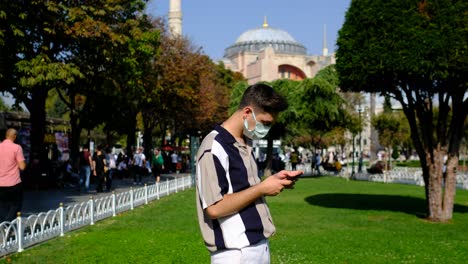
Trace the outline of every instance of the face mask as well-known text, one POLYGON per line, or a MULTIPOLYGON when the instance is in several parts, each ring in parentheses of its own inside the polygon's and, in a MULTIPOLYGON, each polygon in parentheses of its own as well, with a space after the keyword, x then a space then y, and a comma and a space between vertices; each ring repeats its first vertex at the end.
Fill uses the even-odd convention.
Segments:
POLYGON ((252 113, 253 119, 254 119, 256 124, 254 129, 249 131, 249 127, 247 119, 244 119, 244 127, 243 134, 247 137, 251 139, 260 139, 265 137, 268 133, 271 127, 267 126, 262 123, 257 121, 254 113, 252 109, 252 113))

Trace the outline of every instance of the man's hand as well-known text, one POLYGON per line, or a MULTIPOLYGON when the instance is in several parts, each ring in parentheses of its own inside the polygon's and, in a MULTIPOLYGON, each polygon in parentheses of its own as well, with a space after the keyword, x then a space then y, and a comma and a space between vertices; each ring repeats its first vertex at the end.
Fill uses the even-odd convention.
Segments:
POLYGON ((289 180, 290 183, 288 184, 284 184, 284 187, 290 189, 292 189, 295 183, 299 178, 299 176, 303 174, 304 172, 299 170, 295 171, 289 171, 283 170, 279 172, 273 175, 271 175, 279 179, 285 179, 289 180))
POLYGON ((262 183, 262 191, 263 195, 272 196, 278 195, 284 188, 292 188, 295 182, 298 178, 298 176, 302 175, 304 171, 289 171, 283 170, 265 179, 262 183))

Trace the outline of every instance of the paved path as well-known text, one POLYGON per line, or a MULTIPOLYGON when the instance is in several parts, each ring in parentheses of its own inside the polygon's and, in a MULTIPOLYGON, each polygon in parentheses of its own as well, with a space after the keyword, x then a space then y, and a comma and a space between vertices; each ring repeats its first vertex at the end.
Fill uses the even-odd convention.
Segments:
MULTIPOLYGON (((79 192, 76 188, 68 186, 61 188, 55 188, 40 190, 25 190, 23 198, 23 206, 22 215, 26 217, 32 214, 37 214, 41 212, 46 212, 50 210, 54 210, 58 208, 60 203, 62 203, 66 206, 82 202, 89 200, 91 196, 98 197, 109 195, 107 192, 101 193, 97 193, 95 190, 95 183, 90 186, 90 192, 88 193, 79 192)), ((128 190, 133 186, 143 186, 141 185, 133 185, 133 178, 125 178, 123 179, 114 179, 112 189, 116 192, 123 192, 128 190)), ((161 181, 165 181, 167 179, 173 179, 177 177, 182 177, 190 175, 189 173, 182 173, 178 174, 161 174, 161 181)), ((154 176, 149 176, 142 179, 143 184, 154 184, 154 176)))

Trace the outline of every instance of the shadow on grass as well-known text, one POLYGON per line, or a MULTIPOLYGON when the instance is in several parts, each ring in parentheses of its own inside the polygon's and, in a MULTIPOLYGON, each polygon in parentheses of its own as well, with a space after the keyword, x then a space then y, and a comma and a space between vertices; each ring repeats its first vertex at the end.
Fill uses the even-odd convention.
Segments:
MULTIPOLYGON (((313 205, 330 208, 356 209, 357 210, 377 210, 401 212, 414 215, 421 217, 425 216, 426 201, 420 198, 404 196, 392 195, 366 194, 333 193, 332 193, 327 194, 319 194, 307 197, 305 201, 313 205)), ((454 212, 461 213, 468 213, 468 206, 454 204, 454 212)))

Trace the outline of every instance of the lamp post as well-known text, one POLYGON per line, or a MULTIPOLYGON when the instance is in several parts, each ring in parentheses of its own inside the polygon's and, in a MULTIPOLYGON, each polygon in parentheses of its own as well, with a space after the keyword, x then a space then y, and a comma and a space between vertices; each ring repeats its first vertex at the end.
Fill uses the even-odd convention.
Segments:
MULTIPOLYGON (((359 153, 360 163, 362 158, 362 130, 361 117, 361 113, 364 112, 363 106, 362 108, 360 101, 358 107, 357 105, 357 109, 359 120, 359 126, 360 124, 358 135, 359 149, 359 153)), ((362 165, 361 163, 358 169, 358 172, 361 172, 362 165)))
POLYGON ((352 170, 351 177, 352 179, 355 175, 355 136, 353 132, 352 142, 353 140, 352 145, 352 170))

